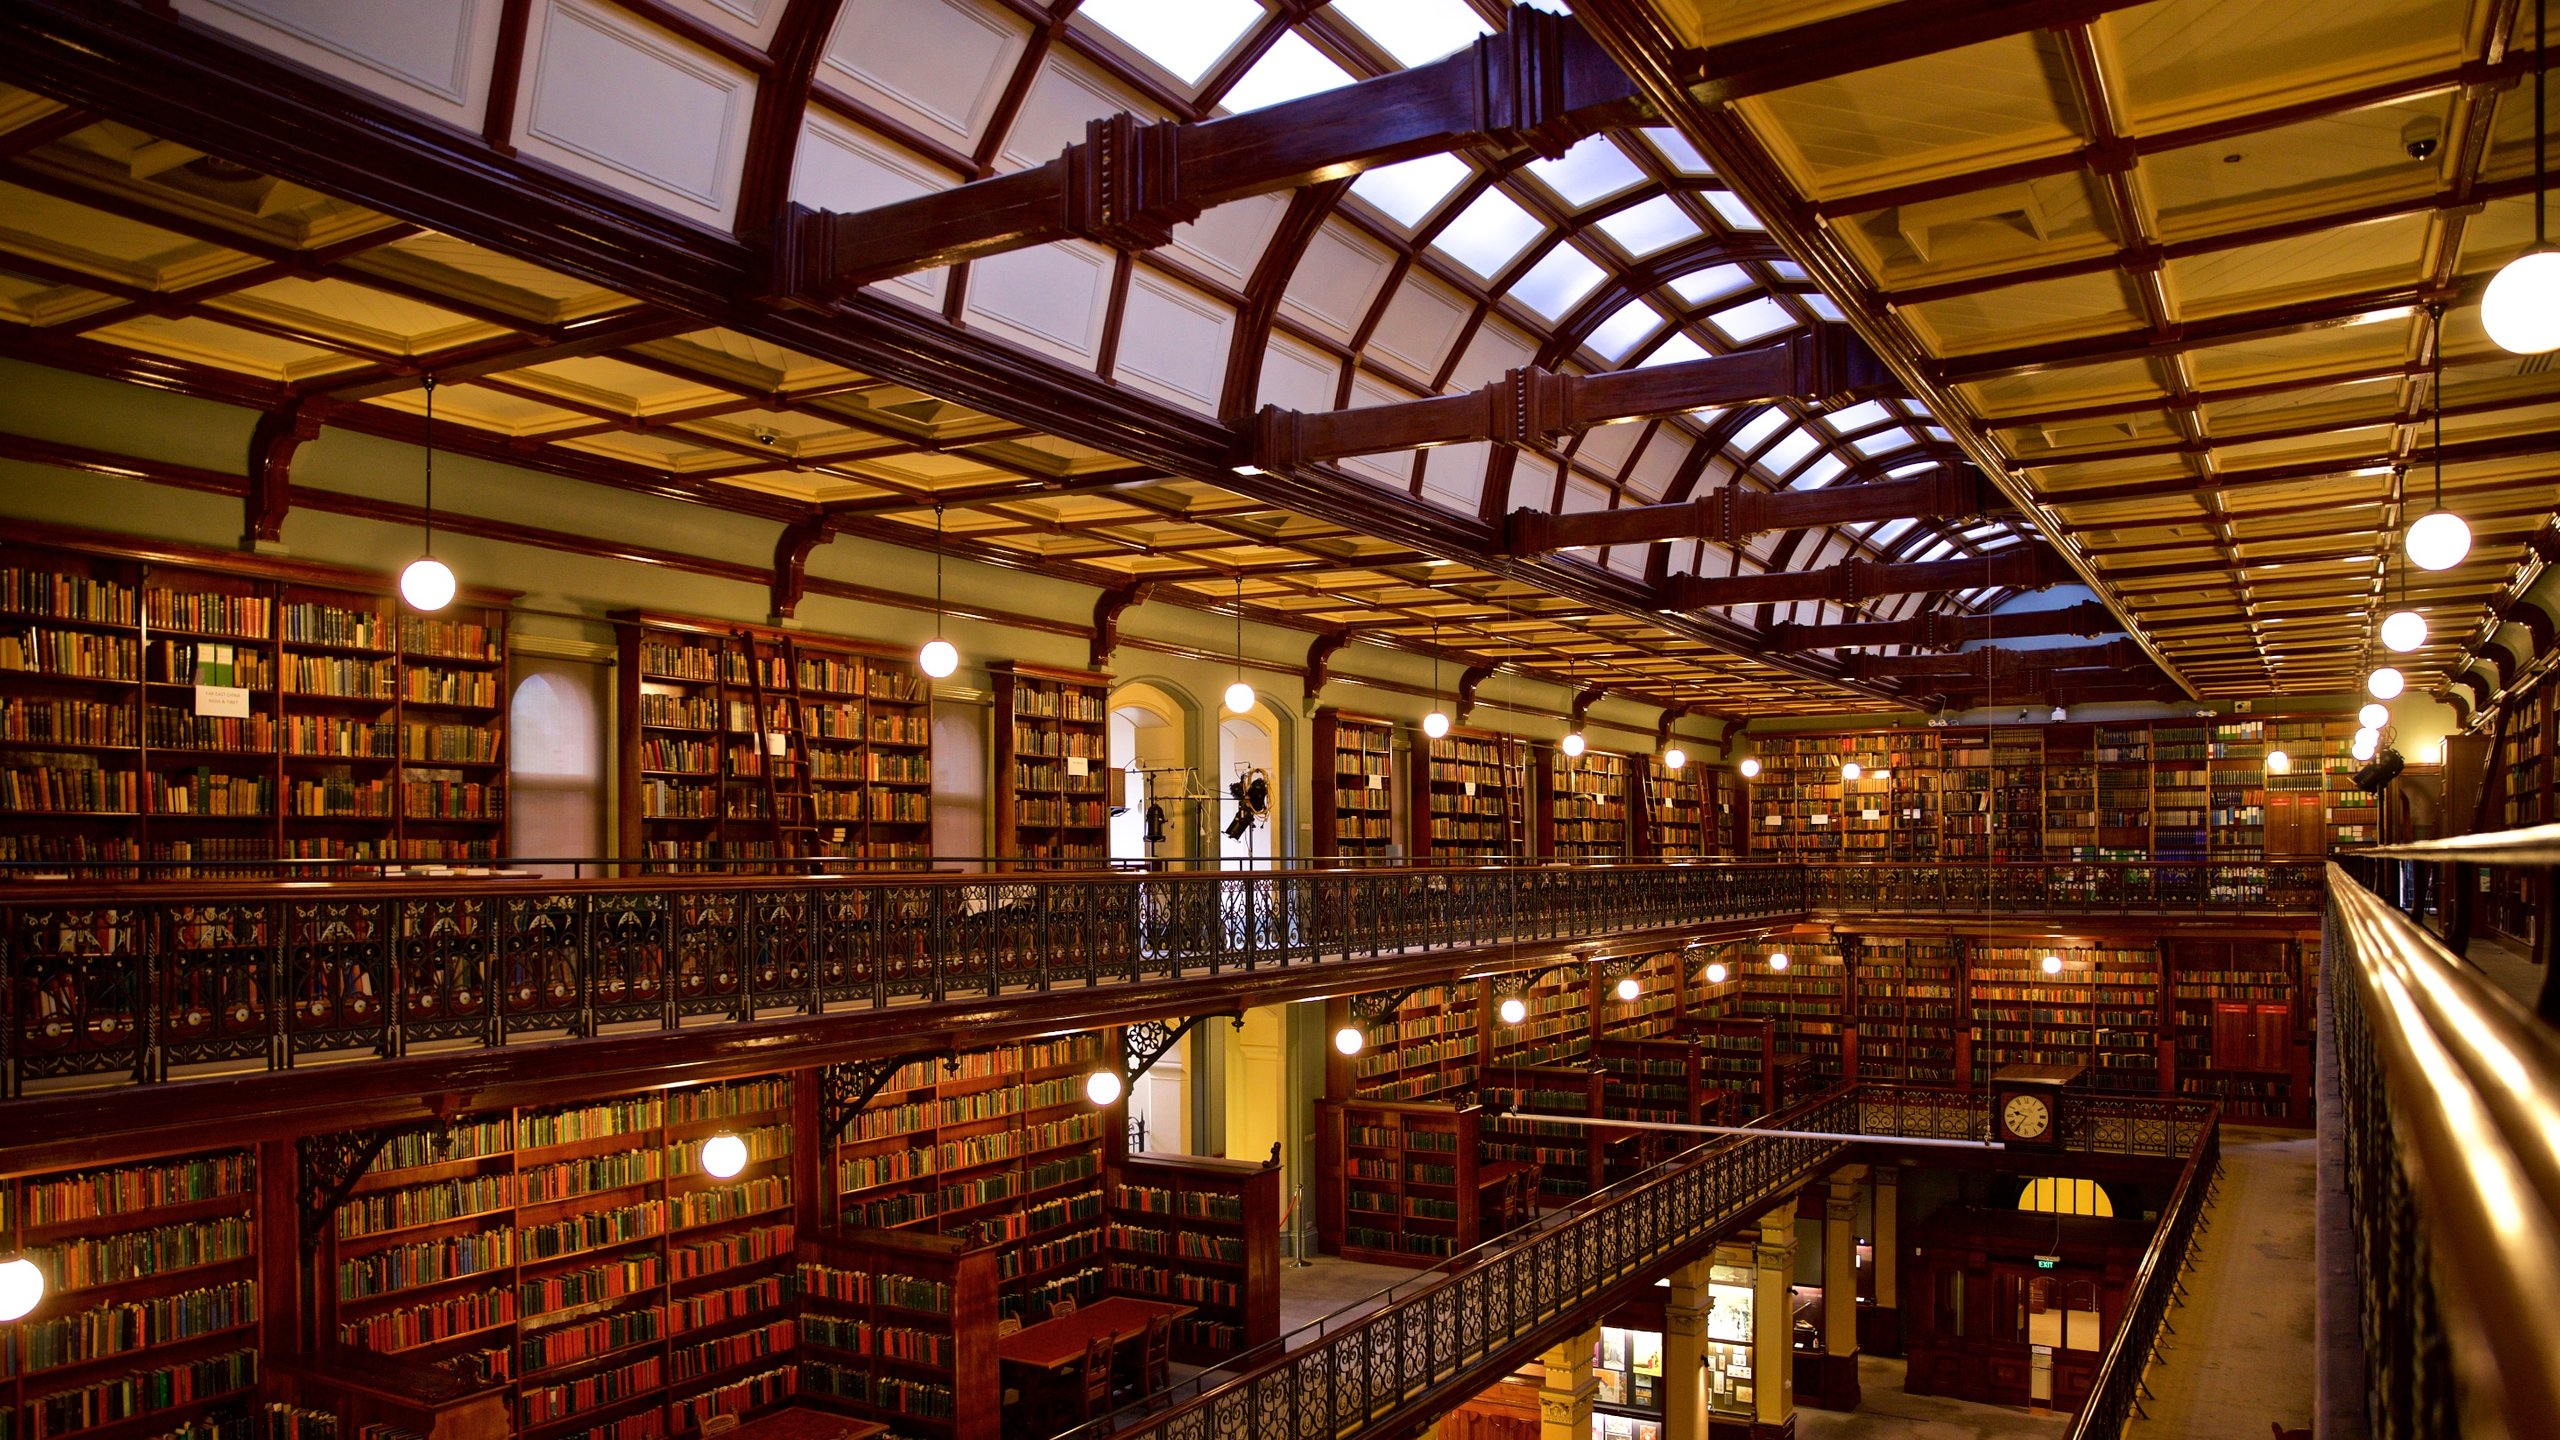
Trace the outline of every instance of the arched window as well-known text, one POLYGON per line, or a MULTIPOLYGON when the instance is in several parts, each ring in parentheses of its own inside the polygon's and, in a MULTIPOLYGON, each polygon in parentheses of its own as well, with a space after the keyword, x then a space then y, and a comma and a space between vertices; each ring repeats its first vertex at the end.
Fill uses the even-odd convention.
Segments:
MULTIPOLYGON (((603 856, 608 853, 603 695, 608 673, 603 664, 564 659, 520 659, 509 711, 509 757, 508 850, 513 856, 561 859, 603 856)), ((568 875, 573 867, 563 864, 540 867, 550 873, 568 875)))

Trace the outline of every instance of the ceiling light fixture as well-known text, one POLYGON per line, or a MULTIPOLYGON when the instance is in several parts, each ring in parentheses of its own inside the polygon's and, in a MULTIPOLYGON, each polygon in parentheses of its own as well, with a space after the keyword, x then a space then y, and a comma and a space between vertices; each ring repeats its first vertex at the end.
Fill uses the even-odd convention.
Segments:
POLYGON ((1526 1019, 1527 1007, 1524 1001, 1516 996, 1504 998, 1499 1004, 1498 1013, 1502 1022, 1509 1025, 1518 1025, 1526 1019))
POLYGON ((2289 773, 2291 768, 2291 759, 2287 752, 2280 749, 2267 752, 2264 758, 2266 772, 2279 775, 2289 773))
POLYGON ((14 1322, 33 1312, 42 1300, 47 1287, 43 1269, 30 1259, 19 1256, 0 1263, 0 1323, 14 1322))
POLYGON ((1791 962, 1789 956, 1783 951, 1770 953, 1767 962, 1771 970, 1777 972, 1785 972, 1789 967, 1791 962))
POLYGON ((2398 653, 2406 653, 2418 649, 2425 643, 2428 631, 2424 618, 2415 611, 2405 609, 2394 612, 2385 618, 2380 628, 2380 636, 2387 649, 2398 653))
POLYGON ((1746 779, 1756 778, 1761 772, 1761 762, 1755 757, 1746 757, 1742 759, 1737 767, 1742 777, 1746 779))
MULTIPOLYGON (((2431 571, 2444 571, 2462 562, 2469 550, 2472 538, 2466 521, 2444 508, 2442 494, 2442 399, 2443 341, 2440 306, 2430 308, 2435 317, 2433 402, 2433 457, 2434 489, 2432 509, 2409 526, 2404 538, 2404 549, 2409 562, 2431 571)), ((2546 300, 2545 308, 2560 310, 2560 306, 2546 300)), ((2536 350, 2554 348, 2547 343, 2536 350)), ((2542 204, 2537 191, 2537 209, 2542 204)))
POLYGON ((1337 1030, 1333 1037, 1334 1048, 1345 1057, 1357 1057, 1365 1046, 1365 1037, 1358 1025, 1345 1025, 1337 1030))
POLYGON ((2350 754, 2353 759, 2363 761, 2372 759, 2378 750, 2379 742, 2379 734, 2375 729, 2367 728, 2358 730, 2351 743, 2350 754))
POLYGON ((1235 642, 1235 679, 1225 691, 1224 700, 1228 711, 1235 715, 1245 715, 1253 709, 1257 699, 1254 689, 1243 677, 1242 654, 1242 626, 1241 593, 1242 577, 1239 571, 1234 580, 1235 642))
POLYGON ((1720 984, 1725 982, 1730 974, 1727 968, 1721 961, 1710 963, 1706 968, 1704 974, 1708 984, 1720 984))
POLYGON ((411 609, 422 612, 440 611, 454 599, 458 587, 453 571, 433 555, 433 398, 436 380, 431 373, 423 378, 425 401, 423 542, 421 555, 404 569, 399 579, 400 594, 411 609))
MULTIPOLYGON (((934 679, 947 678, 956 672, 958 661, 957 649, 942 635, 944 620, 943 557, 944 547, 944 508, 938 502, 934 508, 935 528, 936 636, 920 649, 918 663, 924 674, 934 679)), ((1108 1100, 1096 1104, 1109 1104, 1108 1100)))
POLYGON ((1684 767, 1687 759, 1684 749, 1675 745, 1666 749, 1662 757, 1665 768, 1671 771, 1678 771, 1684 767))
POLYGON ((2389 723, 2390 716, 2387 707, 2377 701, 2368 701, 2358 712, 2358 719, 2360 727, 2377 731, 2389 723))
POLYGON ((2546 224, 2544 27, 2546 0, 2535 0, 2534 143, 2534 248, 2501 268, 2482 297, 2481 322, 2492 340, 2510 353, 2537 354, 2560 348, 2560 254, 2549 246, 2546 224))
POLYGON ((2064 963, 2060 955, 2048 953, 2041 958, 2040 967, 2043 973, 2049 976, 2058 975, 2064 967, 2064 963))
POLYGON ((700 1160, 704 1172, 712 1178, 725 1180, 736 1177, 744 1168, 749 1158, 748 1149, 743 1139, 736 1134, 723 1132, 710 1137, 701 1149, 700 1160))
POLYGON ((2404 677, 2398 669, 2384 665, 2374 670, 2368 677, 2367 688, 2370 695, 2379 700, 2390 700, 2400 695, 2405 687, 2404 677))
POLYGON ((1124 1082, 1116 1071, 1108 1069, 1098 1069, 1089 1073, 1085 1081, 1085 1094, 1090 1103, 1099 1108, 1107 1108, 1120 1100, 1125 1090, 1124 1082))
POLYGON ((1438 677, 1439 673, 1439 653, 1438 628, 1436 618, 1432 626, 1432 665, 1433 669, 1432 690, 1433 708, 1422 720, 1422 729, 1427 738, 1436 740, 1445 737, 1451 728, 1450 718, 1439 707, 1438 677))
POLYGON ((1569 732, 1562 738, 1561 745, 1562 752, 1569 758, 1578 758, 1586 752, 1586 741, 1581 732, 1577 730, 1569 732))
POLYGON ((1642 985, 1637 977, 1630 975, 1618 979, 1615 988, 1615 994, 1618 1001, 1631 1003, 1641 997, 1642 985))

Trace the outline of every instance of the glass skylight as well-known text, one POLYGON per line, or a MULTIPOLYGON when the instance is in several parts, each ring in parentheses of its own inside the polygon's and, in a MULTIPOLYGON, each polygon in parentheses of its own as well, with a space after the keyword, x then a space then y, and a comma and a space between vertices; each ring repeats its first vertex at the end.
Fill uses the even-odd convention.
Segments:
POLYGON ((1598 221, 1597 226, 1631 254, 1641 256, 1702 233, 1701 229, 1670 196, 1654 197, 1598 221))
MULTIPOLYGON (((1639 362, 1637 368, 1645 368, 1709 358, 1709 352, 1687 333, 1673 333, 1639 362)), ((1692 412, 1708 416, 1711 411, 1692 412)))
POLYGON ((1507 294, 1546 319, 1557 320, 1601 282, 1604 271, 1571 244, 1560 244, 1512 284, 1507 294))
POLYGON ((1375 41, 1403 65, 1411 67, 1437 60, 1490 32, 1490 28, 1461 0, 1336 0, 1332 8, 1375 41))
POLYGON ((1866 401, 1827 414, 1824 418, 1836 433, 1847 433, 1892 420, 1894 416, 1880 402, 1866 401))
POLYGON ((1747 344, 1795 327, 1799 323, 1794 315, 1775 300, 1764 296, 1709 316, 1709 321, 1720 333, 1740 344, 1747 344))
POLYGON ((1353 77, 1293 31, 1285 33, 1236 83, 1218 103, 1229 112, 1248 111, 1290 101, 1352 83, 1353 77))
POLYGON ((1640 168, 1605 136, 1592 136, 1577 143, 1558 159, 1534 161, 1525 167, 1529 173, 1575 207, 1587 205, 1642 183, 1646 177, 1640 168))
POLYGON ((1195 85, 1266 12, 1256 0, 1085 0, 1075 14, 1105 29, 1187 85, 1195 85))
POLYGON ((1912 528, 1916 522, 1908 518, 1897 518, 1878 523, 1866 531, 1865 538, 1880 549, 1886 548, 1912 528))
POLYGON ((1440 153, 1366 171, 1353 182, 1352 193, 1380 209, 1410 230, 1473 173, 1463 160, 1452 154, 1440 153))
POLYGON ((1837 323, 1845 322, 1845 316, 1841 309, 1829 296, 1818 293, 1807 293, 1800 298, 1816 315, 1825 320, 1837 323))
POLYGON ((1823 488, 1845 471, 1846 467, 1836 454, 1826 453, 1815 459, 1789 481, 1790 488, 1801 490, 1823 488))
POLYGON ((1916 560, 1926 561, 1946 558, 1956 553, 1956 546, 1946 539, 1937 539, 1922 547, 1915 555, 1916 560))
POLYGON ((1736 450, 1747 453, 1754 449, 1780 428, 1790 423, 1790 417, 1781 409, 1769 407, 1749 421, 1736 435, 1732 443, 1736 450))
POLYGON ((1645 128, 1643 133, 1670 162, 1678 170, 1685 174, 1698 175, 1712 174, 1711 168, 1699 153, 1675 130, 1668 127, 1645 128))
POLYGON ((1533 9, 1561 15, 1569 15, 1571 11, 1567 0, 1515 0, 1515 5, 1519 8, 1533 9))
POLYGON ((1433 244, 1480 277, 1491 279, 1544 231, 1543 223, 1498 188, 1487 190, 1438 233, 1433 244))
POLYGON ((1804 429, 1798 428, 1775 441, 1760 458, 1760 465, 1773 475, 1783 475, 1811 456, 1818 449, 1818 441, 1804 429))
POLYGON ((1759 218, 1740 198, 1729 191, 1703 191, 1703 197, 1728 225, 1739 230, 1760 230, 1765 228, 1759 218))
POLYGON ((2005 534, 2004 528, 1996 524, 1987 524, 1965 529, 1961 532, 1966 539, 1979 542, 2005 534))
POLYGON ((1747 272, 1739 265, 1726 264, 1712 267, 1679 277, 1671 282, 1672 289, 1691 305, 1701 305, 1747 288, 1752 282, 1747 272))
POLYGON ((1592 332, 1585 343, 1598 354, 1613 362, 1623 358, 1636 343, 1650 334, 1663 323, 1663 316, 1644 300, 1635 300, 1624 305, 1592 332))
POLYGON ((1905 429, 1893 428, 1854 438, 1850 443, 1861 455, 1871 458, 1911 446, 1915 441, 1905 429))

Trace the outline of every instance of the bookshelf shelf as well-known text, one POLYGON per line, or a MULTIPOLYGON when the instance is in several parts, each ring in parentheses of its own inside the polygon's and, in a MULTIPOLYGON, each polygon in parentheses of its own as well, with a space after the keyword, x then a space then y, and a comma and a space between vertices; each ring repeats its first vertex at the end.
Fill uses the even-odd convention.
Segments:
POLYGON ((1316 853, 1321 858, 1377 858, 1392 854, 1395 847, 1395 724, 1390 721, 1323 707, 1315 712, 1314 730, 1316 767, 1314 805, 1317 818, 1316 853))
POLYGON ((1422 862, 1458 864, 1525 856, 1530 843, 1528 748, 1524 741, 1492 732, 1453 728, 1447 735, 1435 741, 1414 733, 1414 751, 1420 758, 1413 780, 1412 820, 1415 831, 1410 853, 1422 862))
POLYGON ((1399 1265, 1426 1266, 1473 1247, 1481 1238, 1477 1170, 1482 1150, 1481 1111, 1473 1104, 1336 1101, 1317 1102, 1318 1188, 1317 1223, 1320 1246, 1347 1259, 1399 1265))
POLYGON ((997 718, 994 760, 996 851, 1030 861, 1078 864, 1107 859, 1106 726, 1110 676, 1006 661, 990 665, 997 718))
POLYGON ((1539 853, 1576 862, 1621 861, 1633 858, 1630 827, 1632 768, 1627 756, 1595 750, 1570 758, 1559 749, 1547 751, 1540 772, 1539 853))

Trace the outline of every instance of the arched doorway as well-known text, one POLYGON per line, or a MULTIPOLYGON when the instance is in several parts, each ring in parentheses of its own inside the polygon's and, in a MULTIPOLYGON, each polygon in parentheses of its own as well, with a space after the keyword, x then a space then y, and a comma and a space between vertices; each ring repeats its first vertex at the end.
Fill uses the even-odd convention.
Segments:
POLYGON ((1107 727, 1107 761, 1120 787, 1112 795, 1108 854, 1115 861, 1184 858, 1198 853, 1199 821, 1186 797, 1195 765, 1189 741, 1192 717, 1198 709, 1185 695, 1151 682, 1130 682, 1112 691, 1107 727))

